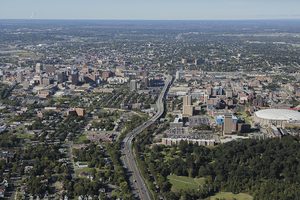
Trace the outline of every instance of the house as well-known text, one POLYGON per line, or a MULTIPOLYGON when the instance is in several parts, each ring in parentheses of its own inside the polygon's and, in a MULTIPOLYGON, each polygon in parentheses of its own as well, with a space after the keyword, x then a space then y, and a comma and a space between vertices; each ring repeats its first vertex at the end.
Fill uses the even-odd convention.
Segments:
POLYGON ((64 149, 62 148, 61 148, 57 151, 60 153, 64 153, 64 149))
POLYGON ((76 162, 76 166, 79 167, 88 167, 88 164, 86 164, 88 163, 84 164, 80 162, 76 162))
POLYGON ((24 173, 26 174, 30 174, 30 173, 33 168, 33 166, 25 166, 24 173))
POLYGON ((105 191, 105 188, 101 188, 97 191, 100 193, 105 193, 106 189, 105 191))
POLYGON ((87 178, 91 180, 92 182, 94 180, 94 176, 92 175, 87 175, 87 178))
POLYGON ((79 177, 87 176, 88 174, 87 173, 82 171, 82 172, 79 173, 79 177))
POLYGON ((6 188, 3 184, 1 187, 0 185, 0 197, 4 198, 3 197, 5 196, 6 188))

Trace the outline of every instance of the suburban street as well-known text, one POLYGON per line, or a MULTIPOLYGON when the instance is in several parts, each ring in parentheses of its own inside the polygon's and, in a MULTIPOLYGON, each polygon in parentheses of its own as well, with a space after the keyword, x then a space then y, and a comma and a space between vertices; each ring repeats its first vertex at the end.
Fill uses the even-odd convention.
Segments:
POLYGON ((168 77, 165 82, 164 88, 161 92, 159 97, 156 103, 158 108, 157 113, 153 117, 143 124, 139 126, 134 130, 127 135, 124 139, 121 146, 121 152, 124 165, 126 172, 127 172, 131 187, 134 195, 137 199, 141 199, 150 200, 150 195, 145 183, 141 175, 140 174, 135 162, 133 153, 131 147, 131 143, 134 137, 141 132, 155 121, 163 114, 164 110, 164 97, 168 89, 168 87, 172 81, 172 77, 168 77))

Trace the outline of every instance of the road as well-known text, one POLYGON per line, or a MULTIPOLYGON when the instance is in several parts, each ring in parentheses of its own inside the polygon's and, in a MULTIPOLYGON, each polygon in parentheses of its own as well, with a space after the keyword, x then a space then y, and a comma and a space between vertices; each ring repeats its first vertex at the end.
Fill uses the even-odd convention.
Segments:
POLYGON ((143 124, 139 126, 127 135, 122 142, 121 147, 121 153, 124 165, 124 167, 127 173, 133 193, 136 199, 140 199, 149 200, 151 199, 146 185, 145 184, 144 180, 140 174, 136 165, 132 151, 131 147, 131 143, 134 137, 141 132, 155 121, 163 114, 164 110, 164 97, 168 89, 168 88, 172 81, 172 77, 167 77, 165 84, 156 103, 158 109, 156 113, 153 117, 143 124))
POLYGON ((73 182, 74 181, 76 180, 75 175, 75 170, 72 158, 71 151, 72 146, 72 142, 68 142, 70 143, 65 147, 67 147, 68 155, 69 163, 69 167, 72 178, 73 182))
POLYGON ((17 162, 18 164, 18 169, 16 171, 15 176, 10 179, 13 181, 13 185, 11 189, 11 194, 9 198, 11 200, 12 200, 16 199, 17 191, 16 193, 17 186, 18 188, 18 183, 17 181, 22 179, 19 176, 19 169, 22 163, 22 157, 24 150, 28 143, 28 141, 26 141, 21 147, 19 157, 17 162))

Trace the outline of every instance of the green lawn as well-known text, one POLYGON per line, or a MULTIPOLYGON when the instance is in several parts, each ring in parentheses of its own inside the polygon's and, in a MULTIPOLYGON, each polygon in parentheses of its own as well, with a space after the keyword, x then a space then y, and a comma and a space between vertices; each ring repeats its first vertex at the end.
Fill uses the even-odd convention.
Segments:
POLYGON ((168 175, 167 178, 170 179, 175 179, 181 181, 188 182, 193 184, 197 184, 194 180, 194 178, 190 178, 186 176, 180 176, 172 175, 168 175))
POLYGON ((85 140, 87 140, 87 136, 86 135, 82 135, 76 139, 75 143, 78 143, 76 144, 81 143, 85 140))
POLYGON ((108 109, 102 109, 98 112, 101 113, 107 113, 108 109))
POLYGON ((199 178, 196 178, 196 180, 199 184, 204 185, 205 184, 205 180, 204 182, 205 178, 203 177, 199 178))
MULTIPOLYGON (((197 190, 199 187, 197 183, 195 182, 193 178, 191 178, 184 176, 169 175, 168 177, 167 175, 167 177, 174 188, 181 189, 187 188, 197 190), (174 180, 169 180, 172 179, 174 180)), ((199 180, 198 182, 200 183, 199 180)))
POLYGON ((235 198, 235 199, 240 200, 249 200, 253 199, 243 194, 239 194, 227 193, 219 193, 215 195, 210 197, 210 200, 221 199, 231 200, 235 198))

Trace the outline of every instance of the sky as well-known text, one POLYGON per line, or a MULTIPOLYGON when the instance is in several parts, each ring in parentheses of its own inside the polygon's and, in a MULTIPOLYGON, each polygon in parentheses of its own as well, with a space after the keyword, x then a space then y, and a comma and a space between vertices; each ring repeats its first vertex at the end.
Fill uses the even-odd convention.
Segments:
POLYGON ((234 20, 257 19, 300 19, 300 0, 0 0, 0 19, 79 19, 120 20, 234 20))

